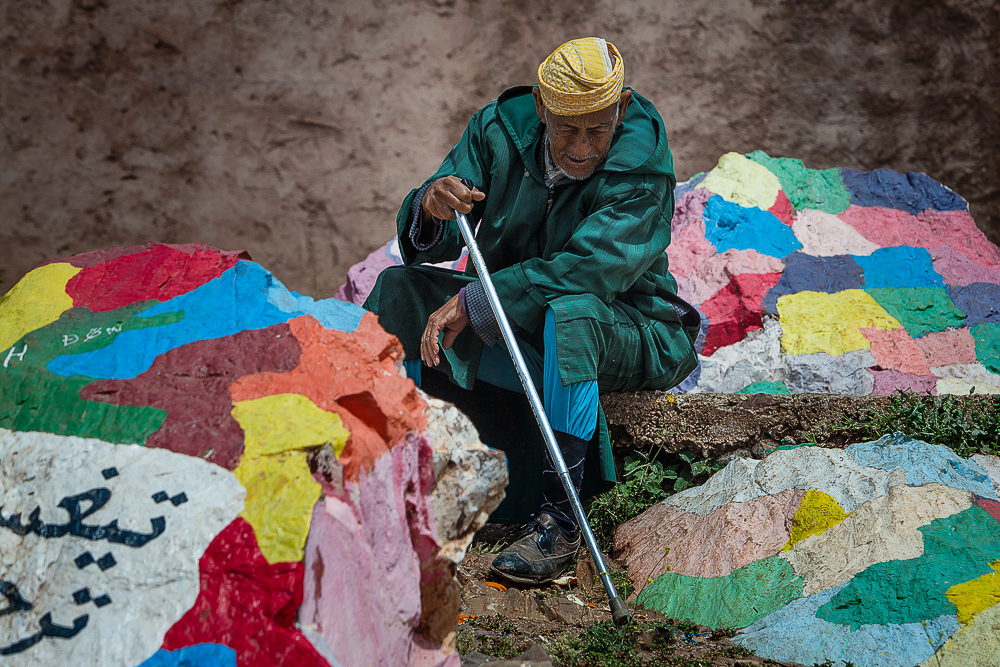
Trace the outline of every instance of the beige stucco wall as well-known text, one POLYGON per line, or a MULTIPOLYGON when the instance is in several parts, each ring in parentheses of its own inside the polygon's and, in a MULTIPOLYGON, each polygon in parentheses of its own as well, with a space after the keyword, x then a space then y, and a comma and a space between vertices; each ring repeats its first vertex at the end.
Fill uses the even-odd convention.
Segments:
POLYGON ((510 85, 533 82, 536 64, 564 39, 596 33, 616 43, 626 59, 628 83, 655 102, 668 125, 680 179, 712 167, 722 152, 756 150, 802 158, 812 167, 842 166, 924 171, 970 199, 974 216, 995 242, 1000 240, 1000 52, 1000 10, 995 0, 861 0, 829 2, 743 0, 491 2, 487 0, 357 1, 0 0, 0 276, 3 292, 39 261, 99 247, 145 243, 199 241, 225 248, 245 248, 293 289, 319 296, 332 296, 349 266, 392 235, 394 214, 402 197, 434 169, 473 111, 510 85))

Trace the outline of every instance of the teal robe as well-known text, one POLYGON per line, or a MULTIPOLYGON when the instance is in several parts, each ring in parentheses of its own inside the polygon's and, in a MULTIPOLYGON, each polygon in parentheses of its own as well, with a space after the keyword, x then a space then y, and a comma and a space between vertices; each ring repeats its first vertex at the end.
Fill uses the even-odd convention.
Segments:
MULTIPOLYGON (((684 326, 671 300, 676 298, 676 282, 668 271, 667 255, 676 179, 662 119, 649 101, 635 93, 621 125, 616 129, 607 158, 588 179, 556 184, 551 201, 537 159, 543 126, 537 116, 530 86, 512 88, 474 115, 462 137, 427 183, 449 174, 469 179, 488 196, 474 207, 469 219, 479 222, 477 241, 507 316, 528 341, 540 341, 546 307, 555 312, 560 377, 564 384, 596 379, 601 392, 671 388, 684 379, 697 365, 694 344, 698 326, 684 326)), ((470 261, 464 275, 416 265, 457 259, 464 245, 456 223, 446 224, 442 240, 428 251, 419 252, 408 239, 415 188, 403 202, 396 220, 404 266, 384 271, 364 306, 378 315, 383 328, 399 337, 409 360, 419 358, 420 338, 429 315, 477 276, 470 261)), ((473 390, 483 343, 469 327, 458 336, 451 350, 442 350, 440 370, 458 387, 473 390)), ((583 496, 600 491, 615 479, 606 424, 601 413, 595 440, 596 455, 587 459, 583 496)), ((506 508, 530 506, 534 481, 514 479, 513 469, 506 508)), ((528 429, 538 430, 532 423, 525 425, 523 449, 533 447, 528 429)), ((524 511, 505 511, 493 518, 524 517, 524 511)), ((518 451, 519 456, 533 459, 534 453, 518 451)))

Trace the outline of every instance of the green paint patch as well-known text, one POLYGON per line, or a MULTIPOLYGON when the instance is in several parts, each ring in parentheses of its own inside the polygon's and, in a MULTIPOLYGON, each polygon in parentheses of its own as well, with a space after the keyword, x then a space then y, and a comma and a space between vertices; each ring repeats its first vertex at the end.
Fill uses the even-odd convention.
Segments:
POLYGON ((992 373, 1000 374, 1000 324, 994 323, 985 323, 971 327, 971 333, 975 341, 976 358, 992 373))
POLYGON ((962 327, 966 315, 954 305, 945 287, 915 287, 913 288, 873 288, 865 290, 882 308, 899 321, 906 330, 915 339, 927 333, 943 331, 950 327, 962 327))
POLYGON ((744 394, 755 394, 759 393, 764 394, 789 395, 790 392, 782 381, 774 382, 754 382, 735 393, 744 394))
POLYGON ((745 156, 765 167, 777 176, 783 190, 791 203, 796 210, 813 209, 835 214, 845 211, 851 204, 851 197, 844 185, 839 169, 827 169, 821 170, 805 168, 802 160, 787 158, 774 158, 761 151, 755 151, 745 156))
POLYGON ((776 556, 756 561, 724 577, 694 577, 668 573, 663 574, 641 592, 636 600, 637 604, 659 611, 667 616, 693 622, 713 628, 742 628, 777 610, 803 594, 803 579, 796 575, 787 561, 776 556))
POLYGON ((159 428, 166 416, 166 411, 149 407, 119 406, 85 400, 80 397, 80 390, 95 380, 86 376, 63 377, 48 371, 45 366, 59 355, 89 352, 110 344, 121 332, 133 329, 166 325, 183 319, 183 313, 172 313, 150 318, 138 318, 134 316, 159 302, 145 301, 114 310, 94 313, 84 307, 66 310, 57 321, 24 335, 16 344, 1 354, 8 362, 0 378, 0 427, 23 431, 39 431, 72 436, 97 438, 114 443, 144 443, 147 437, 159 428))
POLYGON ((901 624, 925 621, 944 615, 958 614, 958 609, 947 596, 947 591, 955 585, 970 581, 993 571, 989 565, 1000 557, 1000 524, 977 504, 969 509, 942 519, 937 519, 920 529, 924 540, 924 553, 916 559, 875 564, 853 578, 849 584, 818 610, 817 617, 832 623, 849 626, 855 631, 865 624, 901 624))

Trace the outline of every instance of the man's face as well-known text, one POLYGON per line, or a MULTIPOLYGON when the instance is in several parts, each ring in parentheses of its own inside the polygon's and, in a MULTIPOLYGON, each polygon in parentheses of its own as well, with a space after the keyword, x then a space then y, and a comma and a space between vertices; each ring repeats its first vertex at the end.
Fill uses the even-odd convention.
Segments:
POLYGON ((533 90, 537 115, 547 127, 553 161, 575 180, 589 177, 609 152, 615 129, 623 121, 627 107, 631 99, 631 91, 624 90, 618 103, 598 111, 578 116, 562 116, 554 114, 544 106, 537 88, 533 90))

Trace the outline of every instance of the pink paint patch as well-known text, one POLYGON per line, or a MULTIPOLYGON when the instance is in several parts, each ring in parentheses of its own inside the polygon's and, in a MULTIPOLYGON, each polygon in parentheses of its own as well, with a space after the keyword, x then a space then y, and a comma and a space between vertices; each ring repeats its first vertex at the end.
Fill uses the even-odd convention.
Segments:
POLYGON ((1000 502, 990 499, 976 496, 975 504, 980 506, 989 513, 992 517, 998 521, 1000 521, 1000 502))
POLYGON ((874 381, 872 395, 886 396, 895 394, 897 390, 905 391, 914 393, 925 394, 929 391, 931 395, 937 395, 936 384, 939 378, 932 376, 921 376, 904 373, 894 370, 871 370, 874 381))
POLYGON ((762 328, 761 303, 763 298, 782 276, 779 272, 766 274, 743 274, 734 276, 726 286, 710 299, 701 304, 699 309, 709 320, 703 355, 709 356, 719 348, 733 344, 743 339, 749 331, 762 328))
POLYGON ((929 247, 932 258, 934 269, 943 277, 945 284, 963 286, 979 282, 1000 284, 1000 268, 990 268, 976 262, 948 246, 929 247))
POLYGON ((975 341, 967 327, 957 329, 928 333, 916 340, 917 345, 921 350, 929 367, 938 367, 956 364, 976 364, 975 341))
POLYGON ((909 374, 928 376, 932 375, 930 368, 921 349, 916 342, 903 327, 892 330, 882 330, 874 328, 861 328, 860 331, 869 342, 871 346, 871 353, 880 367, 886 370, 894 370, 909 374))
POLYGON ((716 253, 716 247, 704 237, 706 232, 703 219, 699 218, 690 222, 680 231, 675 233, 666 251, 668 256, 670 271, 675 276, 686 277, 690 275, 709 257, 716 253))
POLYGON ((691 289, 691 298, 687 299, 690 303, 701 304, 713 296, 731 280, 733 276, 751 273, 756 274, 779 273, 784 270, 785 264, 781 259, 762 254, 752 249, 741 250, 731 249, 712 256, 705 260, 689 278, 691 289))
POLYGON ((754 561, 776 555, 788 541, 793 518, 800 505, 805 492, 798 489, 789 489, 779 493, 745 502, 730 503, 706 516, 696 515, 668 505, 659 504, 618 528, 615 534, 615 553, 617 557, 624 557, 633 581, 644 582, 668 571, 685 576, 714 577, 725 576, 754 561), (678 544, 686 545, 685 549, 675 549, 678 544), (665 547, 672 547, 671 551, 665 554, 665 547))
POLYGON ((330 495, 315 508, 306 547, 304 600, 299 613, 299 621, 320 631, 341 664, 415 665, 418 659, 424 665, 459 667, 459 654, 428 650, 416 632, 421 616, 421 582, 441 575, 431 562, 433 550, 438 546, 429 494, 433 485, 432 448, 423 438, 412 437, 377 460, 369 474, 362 474, 357 482, 345 481, 343 494, 330 495))
POLYGON ((771 206, 768 210, 786 225, 791 226, 794 220, 794 209, 786 194, 779 190, 775 203, 771 206))
POLYGON ((677 293, 680 298, 692 304, 698 304, 694 299, 694 293, 691 281, 687 278, 682 276, 674 276, 677 283, 677 293))
POLYGON ((705 188, 690 191, 675 202, 674 216, 671 222, 672 232, 679 235, 691 222, 702 219, 706 202, 713 194, 705 188))
POLYGON ((928 210, 914 216, 904 211, 879 207, 868 207, 852 206, 837 215, 867 239, 883 247, 906 246, 933 248, 948 246, 967 258, 988 268, 1000 268, 1000 250, 988 240, 978 228, 968 211, 940 211, 928 210))
POLYGON ((399 264, 398 260, 390 253, 389 246, 396 243, 398 239, 394 238, 385 245, 376 249, 360 262, 354 265, 348 270, 347 281, 337 290, 336 298, 359 305, 363 304, 374 287, 379 274, 386 268, 399 264))

